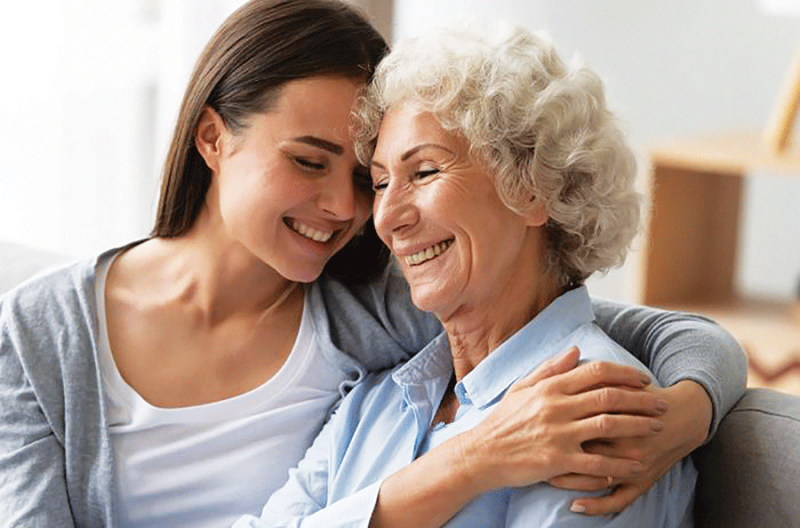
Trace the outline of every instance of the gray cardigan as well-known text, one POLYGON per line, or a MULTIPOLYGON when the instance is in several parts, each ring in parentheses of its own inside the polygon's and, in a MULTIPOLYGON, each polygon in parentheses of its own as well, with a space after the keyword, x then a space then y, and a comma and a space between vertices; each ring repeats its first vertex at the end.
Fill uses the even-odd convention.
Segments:
MULTIPOLYGON (((113 462, 97 358, 98 323, 94 292, 97 263, 113 255, 116 249, 92 259, 35 278, 0 298, 0 527, 115 527, 113 462)), ((330 359, 348 366, 353 375, 342 391, 362 378, 367 370, 380 370, 409 358, 441 330, 436 319, 413 308, 405 283, 395 269, 390 267, 378 281, 352 289, 324 276, 312 286, 309 297, 313 322, 323 349, 330 359)), ((665 386, 684 378, 701 382, 711 396, 714 409, 713 429, 744 391, 747 359, 734 339, 717 325, 695 316, 595 301, 593 305, 599 325, 616 341, 646 363, 665 386)))

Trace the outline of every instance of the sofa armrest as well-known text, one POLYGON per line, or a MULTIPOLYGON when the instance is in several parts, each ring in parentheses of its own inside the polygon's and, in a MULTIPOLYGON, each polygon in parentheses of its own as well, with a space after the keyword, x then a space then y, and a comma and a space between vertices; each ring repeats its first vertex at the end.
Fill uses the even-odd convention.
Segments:
POLYGON ((0 295, 40 272, 58 265, 64 264, 70 261, 69 257, 8 242, 0 241, 0 295))
POLYGON ((767 389, 749 389, 723 420, 717 433, 709 443, 696 451, 693 456, 699 473, 695 506, 695 524, 699 527, 754 528, 787 528, 800 526, 800 431, 800 397, 767 389))

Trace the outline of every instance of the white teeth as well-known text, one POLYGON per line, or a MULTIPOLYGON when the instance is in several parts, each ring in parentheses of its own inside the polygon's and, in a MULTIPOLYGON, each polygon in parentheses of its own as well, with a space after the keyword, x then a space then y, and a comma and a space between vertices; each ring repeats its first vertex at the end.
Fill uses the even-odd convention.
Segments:
POLYGON ((404 257, 405 261, 410 265, 418 265, 430 260, 439 255, 452 244, 453 240, 448 240, 427 248, 414 254, 404 257))
POLYGON ((292 218, 291 226, 293 230, 305 237, 318 242, 327 242, 333 235, 334 231, 321 231, 305 224, 303 224, 292 218))

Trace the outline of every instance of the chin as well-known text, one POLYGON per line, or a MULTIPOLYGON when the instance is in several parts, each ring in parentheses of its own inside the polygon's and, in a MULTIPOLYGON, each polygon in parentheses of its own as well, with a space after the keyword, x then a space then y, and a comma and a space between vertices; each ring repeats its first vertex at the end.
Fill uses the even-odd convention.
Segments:
POLYGON ((412 301, 416 307, 423 311, 433 313, 439 316, 443 313, 444 305, 443 299, 439 292, 435 292, 421 288, 418 289, 412 288, 411 293, 412 301))
POLYGON ((311 283, 315 281, 320 277, 322 273, 322 269, 307 273, 297 273, 289 279, 295 282, 306 283, 311 283))
POLYGON ((304 283, 310 283, 315 281, 319 278, 323 271, 325 265, 321 265, 317 266, 312 266, 296 267, 289 266, 285 269, 278 270, 281 276, 290 281, 304 283))

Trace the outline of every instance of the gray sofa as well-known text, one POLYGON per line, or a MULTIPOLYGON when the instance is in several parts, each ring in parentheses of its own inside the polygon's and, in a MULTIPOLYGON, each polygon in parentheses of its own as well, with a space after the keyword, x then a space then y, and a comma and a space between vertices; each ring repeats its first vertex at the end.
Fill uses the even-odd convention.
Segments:
MULTIPOLYGON (((701 528, 795 528, 800 527, 800 397, 765 389, 750 389, 724 419, 717 434, 709 443, 696 451, 693 456, 700 473, 695 506, 696 527, 701 528)), ((42 269, 65 262, 63 257, 0 242, 0 294, 42 269)))
POLYGON ((0 241, 0 295, 1 295, 26 279, 45 269, 68 262, 69 258, 58 254, 4 241, 0 241))
POLYGON ((695 506, 696 527, 755 528, 800 528, 800 397, 766 389, 749 389, 742 398, 723 420, 718 432, 709 443, 692 454, 699 473, 695 506))

